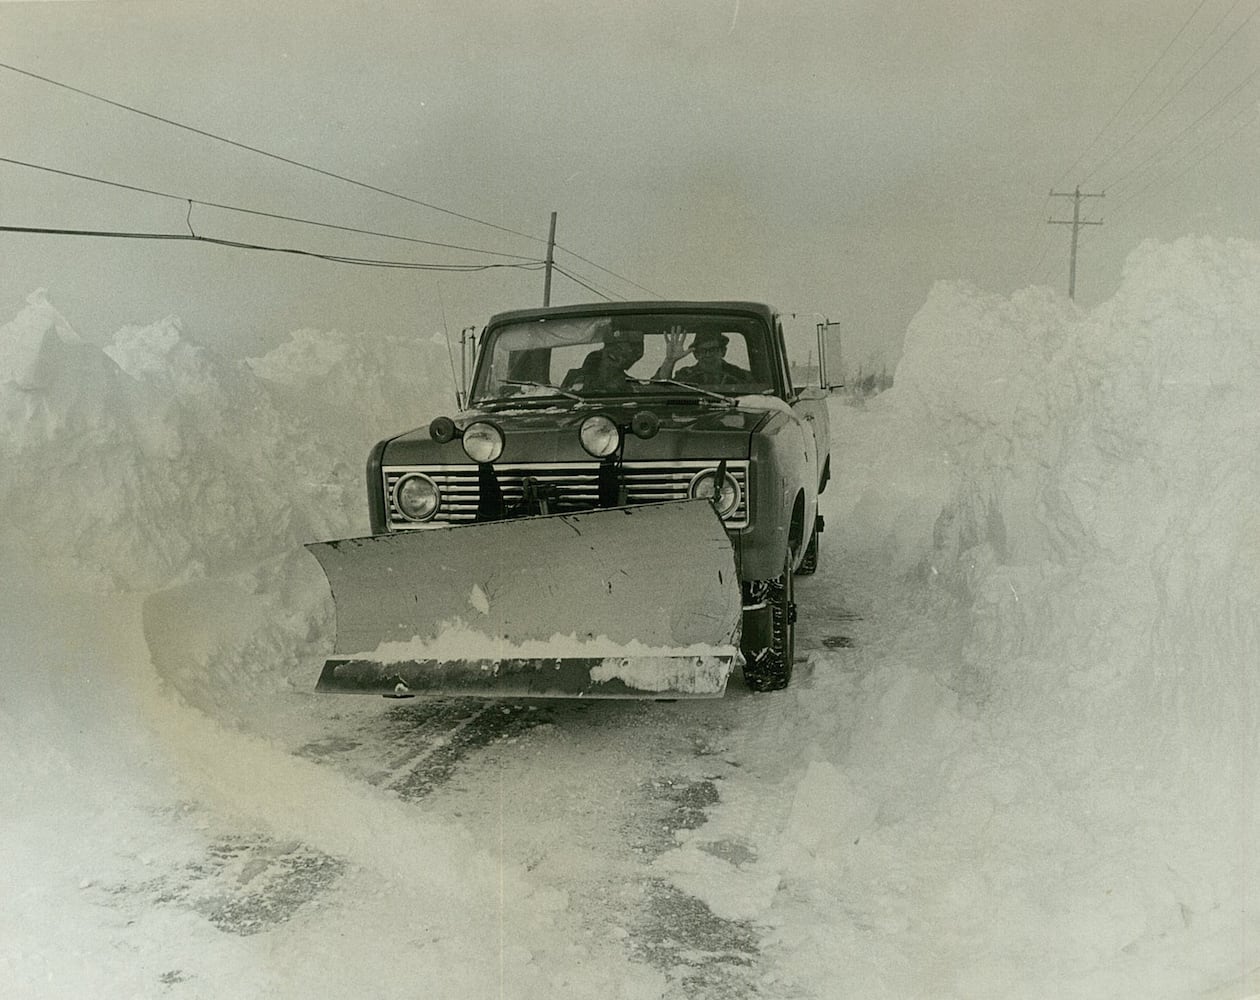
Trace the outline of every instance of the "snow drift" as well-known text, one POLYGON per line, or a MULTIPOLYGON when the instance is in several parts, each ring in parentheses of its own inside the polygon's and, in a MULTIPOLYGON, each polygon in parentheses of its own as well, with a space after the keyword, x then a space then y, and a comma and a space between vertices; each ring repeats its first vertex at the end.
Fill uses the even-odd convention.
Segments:
MULTIPOLYGON (((1045 288, 999 297, 959 284, 938 284, 909 328, 895 386, 867 406, 840 410, 838 486, 830 496, 827 536, 851 567, 838 582, 854 603, 894 626, 877 653, 866 653, 859 679, 819 662, 811 691, 797 693, 815 743, 804 756, 784 841, 762 863, 834 917, 806 931, 823 955, 825 941, 842 940, 864 958, 831 977, 835 995, 921 996, 925 966, 903 962, 907 953, 929 952, 937 996, 1040 996, 1052 982, 1061 996, 1186 995, 1210 984, 1240 997, 1257 964, 1255 917, 1248 905, 1257 887, 1260 621, 1260 451, 1260 251, 1252 244, 1187 238, 1170 245, 1145 243, 1130 258, 1117 296, 1088 314, 1045 288), (810 822, 816 804, 827 803, 828 824, 810 822)), ((827 975, 822 958, 801 964, 812 981, 827 975)))
MULTIPOLYGON (((764 763, 725 783, 719 804, 654 867, 722 918, 755 922, 781 971, 784 996, 991 997, 1239 996, 1254 990, 1260 930, 1247 902, 1257 889, 1260 612, 1260 248, 1251 243, 1192 238, 1138 247, 1112 300, 1088 312, 1044 288, 999 297, 959 283, 938 284, 910 326, 894 388, 865 403, 833 402, 835 476, 824 500, 823 568, 800 598, 853 614, 853 649, 814 649, 792 690, 738 704, 739 737, 764 763)), ((104 352, 84 343, 39 292, 0 335, 0 547, 35 566, 59 560, 95 581, 145 594, 184 580, 204 588, 200 630, 154 639, 157 679, 207 716, 197 766, 212 778, 216 754, 241 748, 219 728, 250 727, 251 705, 279 687, 308 690, 328 627, 328 603, 301 543, 365 529, 361 463, 372 440, 445 410, 447 358, 440 346, 303 331, 263 358, 230 361, 195 343, 174 319, 122 331, 104 352)), ((243 751, 225 785, 249 808, 283 819, 244 779, 262 754, 243 751)), ((292 802, 294 824, 335 849, 347 846, 347 829, 292 802)), ((393 809, 353 799, 398 833, 407 821, 393 809)), ((578 995, 596 979, 565 972, 578 995)), ((277 772, 299 765, 264 756, 277 772)))
POLYGON ((362 469, 367 450, 378 435, 419 423, 422 405, 432 407, 450 390, 446 353, 428 341, 300 331, 263 358, 230 360, 189 338, 176 318, 120 331, 104 351, 85 342, 39 291, 16 318, 0 328, 0 499, 8 512, 2 541, 27 551, 64 558, 125 588, 145 589, 251 564, 261 556, 284 553, 311 539, 367 530, 362 469))

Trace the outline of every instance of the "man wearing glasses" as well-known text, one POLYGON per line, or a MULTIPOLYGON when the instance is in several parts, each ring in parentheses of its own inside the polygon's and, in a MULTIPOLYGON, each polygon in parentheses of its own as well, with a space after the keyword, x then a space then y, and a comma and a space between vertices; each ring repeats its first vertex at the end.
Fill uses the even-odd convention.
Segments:
POLYGON ((749 383, 751 377, 749 372, 725 361, 725 355, 729 341, 727 335, 714 331, 702 331, 695 336, 689 349, 684 346, 685 332, 680 328, 673 328, 666 336, 666 357, 657 373, 657 378, 669 378, 692 385, 707 387, 718 387, 749 383), (674 371, 674 366, 688 354, 693 354, 696 364, 674 371))

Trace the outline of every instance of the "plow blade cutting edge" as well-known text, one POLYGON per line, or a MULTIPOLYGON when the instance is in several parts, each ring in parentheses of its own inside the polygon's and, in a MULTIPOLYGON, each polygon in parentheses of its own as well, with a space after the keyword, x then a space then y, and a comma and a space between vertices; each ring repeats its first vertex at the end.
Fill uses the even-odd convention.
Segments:
POLYGON ((334 597, 337 627, 333 656, 326 661, 316 690, 403 695, 415 693, 509 697, 683 698, 721 696, 738 657, 741 603, 732 547, 721 521, 708 500, 693 500, 419 530, 307 545, 324 570, 334 597))

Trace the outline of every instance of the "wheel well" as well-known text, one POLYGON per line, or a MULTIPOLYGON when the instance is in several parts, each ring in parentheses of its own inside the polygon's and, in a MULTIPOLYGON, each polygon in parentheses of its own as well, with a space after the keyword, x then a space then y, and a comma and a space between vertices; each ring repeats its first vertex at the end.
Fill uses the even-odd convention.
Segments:
POLYGON ((795 499, 789 529, 788 546, 793 553, 799 553, 803 547, 805 532, 804 520, 805 500, 803 492, 798 492, 795 499))

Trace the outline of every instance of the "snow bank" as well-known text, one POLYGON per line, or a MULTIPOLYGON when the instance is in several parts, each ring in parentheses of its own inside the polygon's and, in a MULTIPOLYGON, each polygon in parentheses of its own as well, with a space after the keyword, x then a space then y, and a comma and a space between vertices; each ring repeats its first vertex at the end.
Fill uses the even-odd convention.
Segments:
POLYGON ((23 997, 140 996, 159 990, 209 996, 353 995, 369 982, 378 997, 413 996, 418 982, 434 996, 498 995, 506 982, 535 996, 637 995, 657 974, 631 975, 624 989, 603 969, 553 976, 545 950, 571 948, 563 894, 527 881, 525 871, 477 849, 466 827, 427 819, 395 796, 298 756, 240 726, 258 702, 281 723, 277 688, 311 686, 312 648, 331 635, 327 584, 301 542, 345 533, 366 519, 360 458, 378 435, 421 421, 417 398, 439 405, 446 355, 432 344, 376 343, 370 349, 341 335, 302 332, 269 356, 238 364, 193 342, 175 319, 123 330, 104 352, 85 343, 39 292, 16 319, 0 328, 0 499, 7 505, 0 543, 8 574, 0 610, 6 667, 0 796, 7 818, 0 847, 12 863, 0 916, 0 979, 23 997), (227 895, 267 876, 274 861, 334 870, 325 899, 301 905, 269 935, 225 934, 213 923, 235 863, 243 866, 227 895))
POLYGON ((1260 406, 1260 250, 1250 243, 1184 239, 1172 245, 1144 244, 1130 257, 1116 298, 1085 316, 1041 290, 1002 300, 957 287, 939 286, 911 326, 896 391, 919 411, 953 470, 951 499, 938 514, 928 561, 970 606, 969 661, 980 669, 994 696, 1053 708, 1066 720, 1088 720, 1098 747, 1119 766, 1175 764, 1181 791, 1196 800, 1213 793, 1203 774, 1216 774, 1228 795, 1256 789, 1252 764, 1260 747, 1260 694, 1253 666, 1260 661, 1260 515, 1253 499, 1260 493, 1260 406))
MULTIPOLYGON (((1257 890, 1260 610, 1260 249, 1251 243, 1185 239, 1135 250, 1115 298, 1088 313, 1045 288, 998 297, 961 284, 938 284, 910 327, 894 388, 862 405, 833 404, 836 475, 824 500, 823 568, 800 592, 847 615, 827 627, 848 632, 851 647, 815 650, 793 689, 738 704, 740 745, 758 764, 724 780, 720 804, 654 866, 724 919, 756 922, 786 995, 893 997, 1187 996, 1240 983, 1260 962, 1248 896, 1257 890)), ((445 401, 449 361, 440 346, 302 331, 265 357, 235 362, 199 346, 174 319, 120 332, 106 352, 87 346, 39 292, 0 333, 0 544, 31 561, 60 558, 133 589, 192 579, 193 588, 149 598, 148 628, 190 619, 169 602, 206 609, 204 626, 159 638, 156 670, 184 699, 154 722, 204 787, 267 821, 384 868, 389 848, 358 843, 355 823, 320 812, 319 802, 352 801, 392 838, 407 837, 410 818, 222 725, 245 715, 250 696, 309 687, 331 612, 316 568, 299 544, 366 528, 360 456, 378 435, 421 423, 445 401), (273 803, 254 780, 260 769, 286 788, 314 788, 273 803)), ((442 831, 449 864, 469 861, 442 831)), ((544 982, 519 954, 509 970, 544 982)), ((413 900, 429 883, 417 875, 404 896, 413 900)))
POLYGON ((367 341, 367 337, 302 330, 267 356, 247 362, 226 359, 188 337, 177 318, 122 330, 103 351, 83 341, 40 291, 29 296, 25 310, 0 329, 0 496, 7 513, 0 542, 44 560, 61 558, 125 587, 142 589, 251 564, 262 556, 288 551, 301 542, 367 530, 361 460, 377 436, 419 422, 419 399, 441 400, 448 360, 436 345, 418 340, 367 341))
MULTIPOLYGON (((814 585, 843 591, 846 607, 880 626, 851 625, 859 641, 845 668, 815 652, 813 679, 787 693, 787 718, 813 736, 781 801, 784 817, 734 877, 704 879, 691 842, 664 864, 716 908, 780 927, 770 940, 789 955, 800 983, 829 982, 833 995, 1002 997, 1127 995, 1178 996, 1243 977, 1260 961, 1248 899, 1257 890, 1260 611, 1260 248, 1250 243, 1191 238, 1136 249, 1114 299, 1088 313, 1045 288, 997 297, 954 282, 938 284, 910 326, 894 388, 864 405, 835 405, 838 476, 822 502, 828 524, 824 570, 814 585)), ((729 788, 703 837, 747 828, 729 788)))

